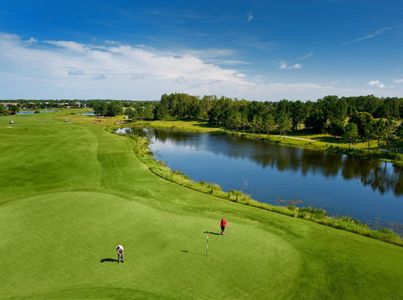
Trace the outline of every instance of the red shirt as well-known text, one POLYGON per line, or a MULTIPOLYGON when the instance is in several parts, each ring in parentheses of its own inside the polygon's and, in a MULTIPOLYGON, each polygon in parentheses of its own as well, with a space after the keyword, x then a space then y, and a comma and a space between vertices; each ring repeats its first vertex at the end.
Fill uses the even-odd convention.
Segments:
POLYGON ((228 224, 226 220, 225 219, 221 219, 220 224, 220 226, 224 226, 224 227, 228 224))

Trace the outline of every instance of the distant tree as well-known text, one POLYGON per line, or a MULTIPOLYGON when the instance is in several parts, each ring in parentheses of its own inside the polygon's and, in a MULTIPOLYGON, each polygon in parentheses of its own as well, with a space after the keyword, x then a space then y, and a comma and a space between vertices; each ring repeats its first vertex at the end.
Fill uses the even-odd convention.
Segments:
POLYGON ((400 126, 397 122, 390 121, 392 120, 387 120, 387 126, 386 133, 384 138, 386 142, 388 148, 396 152, 402 152, 403 146, 403 122, 400 122, 400 126))
POLYGON ((276 124, 274 118, 272 114, 267 114, 263 120, 263 127, 265 128, 266 132, 268 135, 276 128, 276 124))
POLYGON ((336 119, 334 119, 324 126, 325 131, 331 134, 332 135, 338 136, 342 136, 344 134, 345 128, 344 121, 336 119))
POLYGON ((327 117, 320 106, 316 104, 313 108, 306 120, 305 123, 306 127, 312 129, 317 132, 322 132, 324 129, 325 125, 327 121, 327 117))
POLYGON ((20 111, 20 107, 17 105, 10 105, 8 108, 10 112, 11 115, 15 115, 16 113, 20 111))
POLYGON ((92 107, 96 115, 105 116, 115 116, 122 113, 123 109, 121 108, 123 107, 121 102, 119 101, 114 101, 100 100, 98 101, 92 102, 92 107))
POLYGON ((340 99, 336 96, 327 96, 322 99, 318 101, 322 105, 325 112, 325 114, 327 118, 330 122, 343 122, 347 115, 348 106, 346 102, 343 98, 340 99))
POLYGON ((371 124, 373 120, 373 119, 372 115, 366 112, 357 112, 359 113, 354 113, 351 117, 349 121, 356 124, 358 129, 359 134, 361 138, 366 140, 369 133, 369 135, 371 134, 370 129, 371 131, 371 124))
POLYGON ((204 96, 201 100, 199 106, 199 114, 197 117, 197 119, 206 120, 208 120, 208 114, 211 109, 213 105, 213 101, 218 99, 217 98, 216 96, 204 96))
POLYGON ((128 109, 127 107, 124 113, 127 117, 128 116, 129 119, 134 120, 136 119, 136 110, 130 107, 128 109))
POLYGON ((242 125, 242 116, 240 112, 232 109, 228 115, 225 125, 227 127, 231 129, 235 129, 237 132, 239 129, 242 125))
POLYGON ((380 140, 382 139, 386 139, 387 134, 388 135, 390 123, 386 120, 382 119, 377 119, 379 120, 374 120, 372 125, 373 133, 373 137, 377 139, 377 143, 378 149, 380 146, 380 140))
POLYGON ((263 129, 264 129, 263 124, 263 117, 260 115, 255 115, 253 119, 252 126, 254 129, 253 134, 255 130, 260 134, 263 129))
POLYGON ((100 101, 102 100, 98 101, 92 102, 92 107, 94 111, 95 114, 99 116, 102 116, 106 115, 107 111, 107 102, 105 101, 100 101))
POLYGON ((220 99, 213 101, 212 107, 208 113, 208 117, 209 123, 217 125, 222 125, 226 123, 226 120, 233 104, 233 101, 230 99, 225 97, 221 97, 220 99))
POLYGON ((291 118, 285 113, 281 113, 277 118, 277 126, 281 135, 285 136, 287 132, 288 132, 292 129, 292 125, 291 118))
POLYGON ((298 130, 300 125, 304 122, 307 116, 307 107, 300 101, 298 100, 294 102, 292 106, 292 129, 294 130, 298 130))
POLYGON ((351 143, 352 143, 356 142, 359 136, 358 131, 357 125, 354 123, 350 123, 346 125, 345 130, 342 137, 344 141, 348 142, 349 144, 349 150, 351 147, 351 143))
POLYGON ((367 140, 367 147, 369 150, 370 146, 370 143, 371 139, 375 138, 375 132, 376 122, 373 120, 370 121, 364 124, 364 133, 362 137, 366 142, 367 140))
POLYGON ((112 102, 108 102, 107 105, 106 116, 115 116, 121 114, 123 110, 122 104, 118 101, 110 101, 112 102))

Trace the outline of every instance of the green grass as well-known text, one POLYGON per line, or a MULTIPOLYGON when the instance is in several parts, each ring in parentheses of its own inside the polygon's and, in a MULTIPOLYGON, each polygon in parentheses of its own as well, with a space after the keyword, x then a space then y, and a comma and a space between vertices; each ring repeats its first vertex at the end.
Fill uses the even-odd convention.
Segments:
POLYGON ((135 155, 136 142, 129 138, 108 133, 102 124, 113 124, 115 120, 107 120, 94 124, 93 119, 74 115, 69 117, 72 122, 63 122, 66 116, 50 114, 12 117, 17 123, 8 129, 10 117, 0 117, 0 298, 53 299, 81 299, 85 298, 120 299, 151 299, 158 298, 191 299, 397 299, 403 298, 403 248, 359 235, 228 201, 183 187, 154 175, 135 155), (204 254, 205 236, 202 231, 218 232, 218 220, 224 215, 231 225, 225 237, 210 235, 208 258, 204 254), (100 263, 101 258, 115 257, 114 246, 121 242, 126 248, 126 261, 123 265, 109 262, 100 263))
POLYGON ((148 127, 146 126, 157 128, 174 130, 179 131, 187 131, 204 133, 211 132, 216 132, 224 130, 221 128, 212 126, 204 121, 185 120, 167 121, 158 120, 154 121, 137 121, 132 124, 140 127, 148 127))

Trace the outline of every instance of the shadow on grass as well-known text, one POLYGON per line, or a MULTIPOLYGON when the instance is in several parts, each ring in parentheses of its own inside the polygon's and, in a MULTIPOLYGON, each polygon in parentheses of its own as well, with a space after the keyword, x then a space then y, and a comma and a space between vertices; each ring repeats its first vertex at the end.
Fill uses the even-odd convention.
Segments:
POLYGON ((180 250, 180 252, 192 255, 201 256, 205 256, 205 254, 200 253, 191 251, 189 250, 180 250))
POLYGON ((206 233, 214 235, 221 235, 221 233, 208 231, 206 231, 202 233, 206 233))
POLYGON ((108 262, 118 262, 118 260, 113 258, 104 258, 100 260, 101 263, 108 262))

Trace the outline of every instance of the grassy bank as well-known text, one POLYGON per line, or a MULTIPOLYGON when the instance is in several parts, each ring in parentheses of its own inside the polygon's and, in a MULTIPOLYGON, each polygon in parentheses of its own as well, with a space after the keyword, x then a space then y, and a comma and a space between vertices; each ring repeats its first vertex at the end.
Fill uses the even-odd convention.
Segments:
POLYGON ((61 112, 26 116, 14 116, 15 125, 9 125, 10 117, 0 117, 0 267, 0 299, 170 299, 382 299, 403 298, 403 248, 360 235, 245 205, 223 200, 211 194, 200 193, 163 179, 150 171, 132 149, 141 149, 136 140, 106 132, 104 127, 115 124, 120 119, 106 119, 98 121, 94 118, 61 112), (224 237, 211 233, 209 241, 209 256, 205 256, 205 231, 218 232, 218 220, 223 216, 229 220, 230 228, 224 237), (102 259, 115 257, 114 247, 119 243, 125 245, 126 259, 124 265, 102 259))
POLYGON ((342 139, 326 134, 316 134, 305 132, 292 134, 285 136, 281 136, 273 134, 265 134, 227 130, 223 128, 210 126, 207 122, 199 121, 138 121, 130 124, 136 127, 149 127, 179 131, 203 133, 209 133, 213 132, 237 136, 244 138, 296 147, 300 147, 320 151, 327 151, 336 153, 347 154, 351 156, 367 159, 381 159, 391 161, 398 165, 403 165, 403 155, 398 153, 388 153, 378 150, 376 140, 370 141, 370 149, 367 142, 363 142, 355 143, 350 145, 342 141, 342 139))
POLYGON ((184 174, 178 171, 172 170, 162 162, 155 159, 149 147, 149 143, 147 139, 136 135, 129 136, 135 141, 135 151, 140 160, 149 167, 151 171, 160 177, 188 188, 218 197, 242 204, 278 213, 292 217, 299 218, 312 221, 317 223, 352 232, 377 239, 397 245, 403 246, 403 239, 398 235, 392 231, 386 228, 378 230, 370 229, 367 224, 362 223, 349 217, 330 217, 325 210, 312 208, 300 208, 293 206, 276 206, 254 200, 249 195, 237 190, 226 192, 218 185, 213 183, 199 182, 194 181, 184 174))

